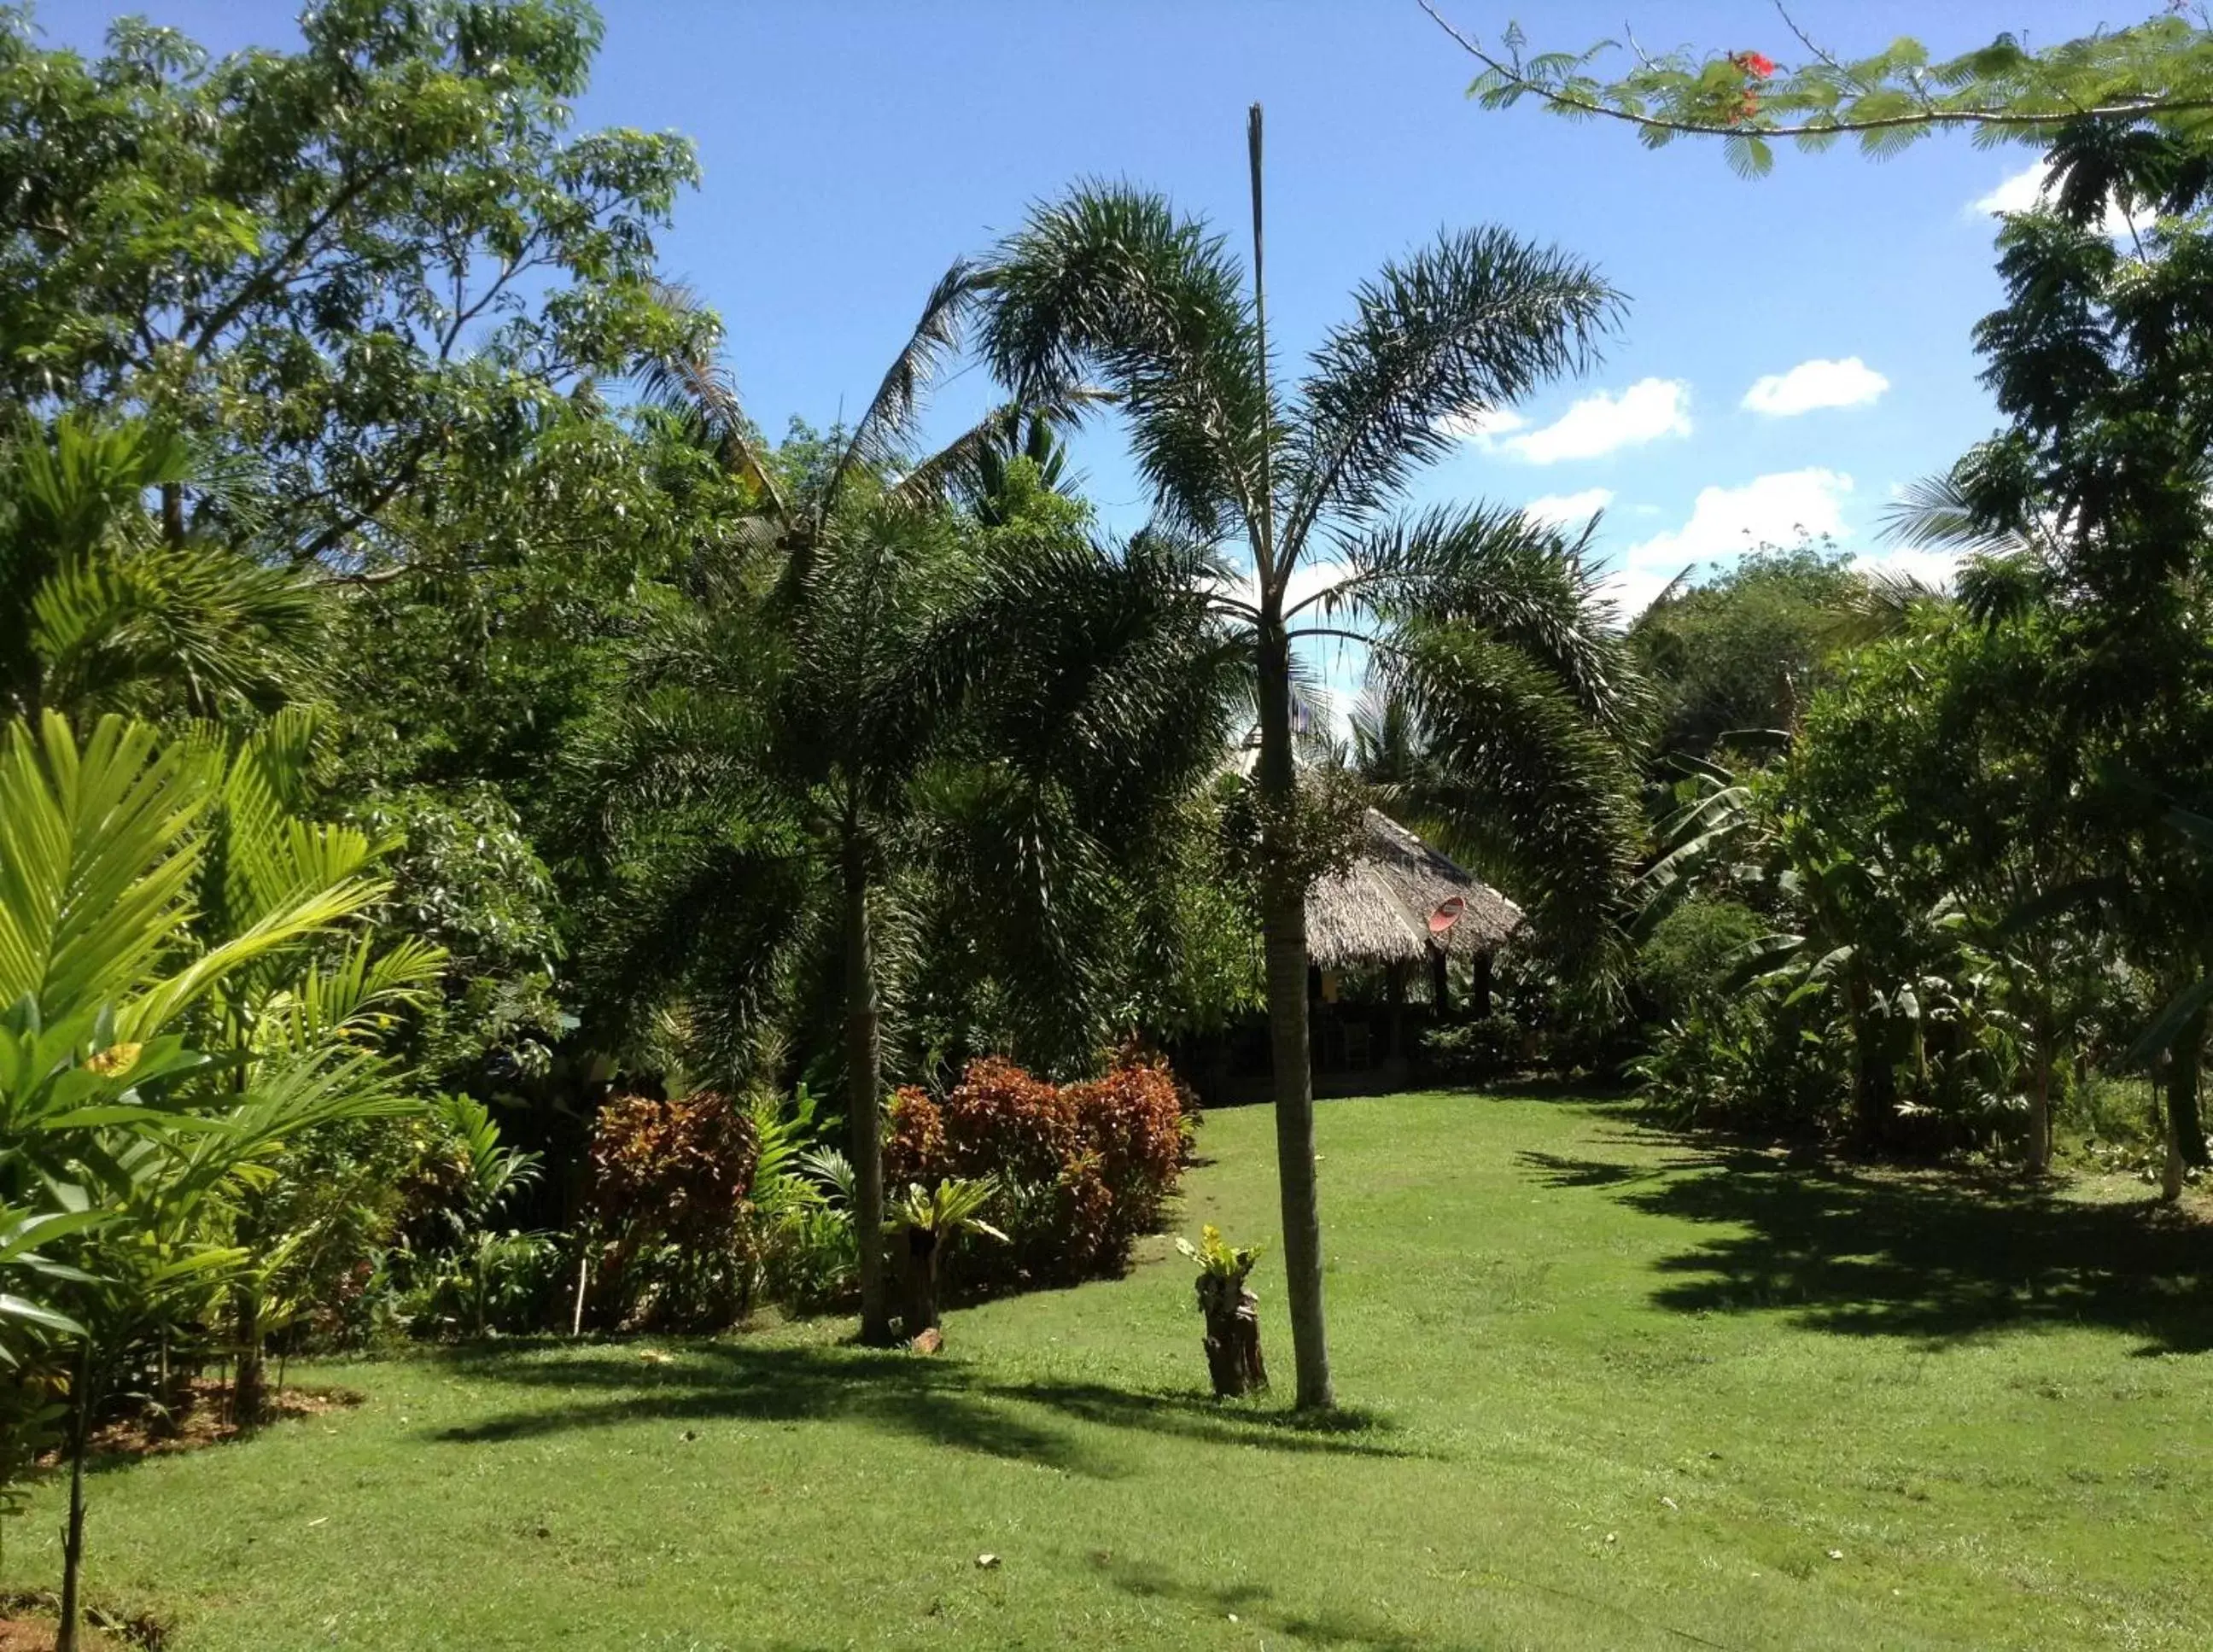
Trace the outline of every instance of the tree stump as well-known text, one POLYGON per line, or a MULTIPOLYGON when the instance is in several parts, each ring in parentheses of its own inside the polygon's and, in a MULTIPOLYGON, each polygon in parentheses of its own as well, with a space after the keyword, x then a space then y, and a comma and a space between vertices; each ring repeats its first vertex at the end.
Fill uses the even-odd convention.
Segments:
POLYGON ((1206 1327, 1204 1345, 1216 1398, 1233 1398, 1268 1387, 1259 1338, 1257 1297, 1241 1280, 1214 1275, 1202 1275, 1196 1287, 1206 1327))

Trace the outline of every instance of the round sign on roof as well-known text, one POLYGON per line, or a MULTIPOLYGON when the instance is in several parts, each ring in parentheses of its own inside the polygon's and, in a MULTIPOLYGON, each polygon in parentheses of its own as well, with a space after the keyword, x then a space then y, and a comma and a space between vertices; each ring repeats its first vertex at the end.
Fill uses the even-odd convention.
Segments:
POLYGON ((1449 898, 1437 906, 1428 919, 1428 929, 1432 935, 1441 935, 1450 930, 1466 911, 1465 898, 1456 895, 1449 898))

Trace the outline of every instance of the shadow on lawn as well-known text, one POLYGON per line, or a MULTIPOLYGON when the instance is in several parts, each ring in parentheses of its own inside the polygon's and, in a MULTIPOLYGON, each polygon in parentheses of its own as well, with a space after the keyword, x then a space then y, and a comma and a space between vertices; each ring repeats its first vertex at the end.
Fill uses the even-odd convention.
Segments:
POLYGON ((1414 1637, 1356 1609, 1340 1604, 1308 1613, 1277 1606, 1273 1590, 1265 1585, 1245 1582, 1202 1583, 1186 1582, 1155 1564, 1118 1562, 1098 1555, 1092 1564, 1117 1588, 1137 1599, 1170 1600, 1200 1611, 1216 1621, 1231 1614, 1262 1632, 1292 1637, 1303 1644, 1328 1648, 1368 1648, 1378 1652, 1421 1652, 1436 1643, 1414 1637))
POLYGON ((1679 1159, 1659 1173, 1648 1165, 1523 1155, 1551 1186, 1615 1188, 1613 1197, 1646 1214, 1742 1228, 1660 1261, 1657 1268, 1677 1279, 1654 1293, 1659 1305, 1682 1312, 1784 1311, 1811 1327, 1847 1334, 1910 1336, 1942 1342, 2008 1330, 2080 1323, 2133 1332, 2147 1338, 2143 1354, 2213 1350, 2213 1224, 2132 1203, 2091 1204, 1955 1175, 1883 1171, 1729 1149, 1679 1159))
POLYGON ((1075 1435, 1024 1418, 1020 1406, 1039 1406, 1078 1422, 1171 1436, 1206 1443, 1290 1452, 1385 1457, 1411 1455, 1364 1436, 1381 1430, 1378 1420, 1354 1412, 1314 1424, 1289 1413, 1220 1405, 1195 1394, 1129 1392, 1096 1385, 1042 1381, 988 1383, 956 1361, 844 1346, 789 1346, 736 1341, 688 1344, 667 1364, 645 1364, 634 1344, 607 1344, 582 1348, 462 1350, 445 1356, 458 1374, 475 1380, 568 1392, 558 1404, 513 1411, 438 1434, 448 1442, 497 1442, 644 1420, 851 1421, 947 1447, 1047 1466, 1088 1478, 1109 1478, 1125 1472, 1075 1435))

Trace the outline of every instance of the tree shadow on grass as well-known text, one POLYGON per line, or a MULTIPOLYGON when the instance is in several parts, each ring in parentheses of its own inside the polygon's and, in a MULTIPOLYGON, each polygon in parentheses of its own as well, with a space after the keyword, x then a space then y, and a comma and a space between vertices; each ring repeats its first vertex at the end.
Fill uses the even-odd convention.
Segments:
POLYGON ((754 1345, 741 1342, 684 1344, 659 1364, 645 1362, 637 1347, 613 1343, 568 1352, 469 1350, 448 1356, 457 1371, 471 1378, 565 1392, 565 1397, 542 1407, 524 1408, 442 1430, 436 1437, 452 1443, 493 1443, 637 1422, 847 1421, 957 1449, 1046 1466, 1090 1478, 1111 1478, 1119 1471, 1066 1432, 1039 1427, 972 1391, 960 1366, 896 1352, 855 1349, 754 1345))
POLYGON ((1651 1180, 1664 1173, 1664 1167, 1574 1157, 1526 1149, 1516 1155, 1516 1162, 1549 1186, 1565 1188, 1606 1186, 1651 1180))
POLYGON ((1021 1408, 1034 1405, 1079 1422, 1223 1445, 1290 1452, 1384 1456, 1409 1455, 1365 1437, 1384 1425, 1358 1412, 1317 1422, 1287 1413, 1217 1405, 1192 1394, 1129 1393, 1097 1385, 1036 1382, 987 1383, 958 1361, 846 1346, 771 1344, 739 1340, 686 1344, 651 1363, 631 1344, 464 1350, 443 1356, 465 1378, 559 1393, 548 1405, 521 1408, 439 1432, 436 1438, 452 1443, 496 1443, 642 1421, 844 1421, 1003 1459, 1040 1464, 1086 1478, 1109 1478, 1127 1472, 1077 1435, 1028 1419, 1021 1408))
POLYGON ((995 1397, 1039 1405, 1083 1422, 1191 1439, 1210 1444, 1253 1447, 1286 1453, 1400 1459, 1426 1455, 1385 1442, 1392 1425, 1380 1415, 1354 1408, 1341 1408, 1325 1413, 1307 1413, 1227 1404, 1192 1393, 1125 1390, 1104 1385, 1041 1382, 997 1384, 981 1391, 995 1397))
POLYGON ((1271 1588, 1252 1582, 1203 1583, 1183 1580, 1156 1564, 1119 1562, 1100 1555, 1092 1563, 1118 1589, 1142 1600, 1171 1600, 1201 1612, 1218 1621, 1232 1614, 1265 1635, 1282 1635, 1316 1647, 1373 1649, 1373 1652, 1423 1652, 1436 1643, 1411 1636, 1367 1613, 1339 1604, 1314 1612, 1303 1612, 1277 1606, 1271 1588))
POLYGON ((1813 1328, 1844 1334, 1905 1336, 1942 1344, 2002 1332, 2078 1324, 2127 1331, 2145 1338, 2143 1354, 2213 1350, 2213 1224, 2137 1203, 2089 1204, 1957 1175, 1887 1171, 1723 1149, 1681 1161, 1665 1180, 1600 1174, 1595 1161, 1555 1185, 1618 1187, 1612 1196, 1643 1213, 1735 1229, 1656 1264, 1676 1280, 1654 1293, 1657 1304, 1682 1312, 1779 1311, 1813 1328))

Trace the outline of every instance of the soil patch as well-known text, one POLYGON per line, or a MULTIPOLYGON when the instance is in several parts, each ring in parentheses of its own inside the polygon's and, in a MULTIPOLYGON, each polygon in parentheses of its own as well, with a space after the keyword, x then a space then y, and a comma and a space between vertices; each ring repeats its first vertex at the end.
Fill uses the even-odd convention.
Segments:
MULTIPOLYGON (((58 1599, 51 1592, 30 1591, 0 1594, 0 1652, 52 1652, 58 1625, 58 1599)), ((167 1625, 149 1613, 125 1619, 94 1606, 86 1612, 78 1638, 80 1652, 162 1652, 167 1642, 167 1625)))
MULTIPOLYGON (((0 1618, 0 1652, 52 1652, 55 1644, 56 1620, 46 1618, 0 1618)), ((88 1625, 80 1630, 79 1644, 82 1652, 123 1652, 123 1643, 88 1625)))
MULTIPOLYGON (((214 1378, 196 1378, 190 1383, 183 1405, 165 1417, 149 1411, 107 1423, 94 1430, 90 1443, 92 1458, 143 1458, 188 1451, 235 1440, 242 1433, 229 1416, 229 1385, 214 1378)), ((357 1392, 339 1387, 289 1387, 268 1398, 267 1423, 324 1415, 359 1406, 364 1397, 357 1392)), ((0 1639, 0 1652, 16 1652, 9 1643, 0 1639)), ((58 1466, 58 1458, 49 1455, 46 1466, 58 1466)))

